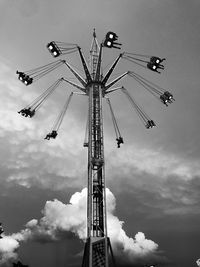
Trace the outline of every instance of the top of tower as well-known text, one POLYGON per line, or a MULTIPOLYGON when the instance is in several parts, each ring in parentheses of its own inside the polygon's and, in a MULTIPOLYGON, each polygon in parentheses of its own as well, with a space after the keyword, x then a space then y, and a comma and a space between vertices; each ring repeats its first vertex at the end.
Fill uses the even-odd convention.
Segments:
POLYGON ((93 78, 94 78, 96 71, 98 60, 99 53, 100 49, 96 36, 96 32, 94 28, 93 31, 93 37, 90 50, 90 67, 93 78))
POLYGON ((93 37, 96 38, 96 36, 95 27, 93 30, 93 37))
POLYGON ((90 50, 90 53, 98 55, 99 50, 99 46, 96 36, 96 32, 94 27, 93 32, 93 38, 90 50))

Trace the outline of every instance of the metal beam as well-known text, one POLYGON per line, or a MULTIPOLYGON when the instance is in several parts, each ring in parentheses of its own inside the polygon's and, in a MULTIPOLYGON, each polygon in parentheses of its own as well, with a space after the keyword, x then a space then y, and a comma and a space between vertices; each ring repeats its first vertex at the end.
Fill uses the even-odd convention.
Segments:
POLYGON ((96 70, 95 81, 100 81, 101 71, 101 64, 102 50, 103 45, 101 43, 100 48, 100 49, 99 53, 97 66, 96 70))
POLYGON ((85 88, 86 86, 87 85, 85 81, 74 69, 75 68, 73 68, 69 65, 70 64, 65 61, 64 63, 75 76, 85 88))
POLYGON ((108 85, 104 87, 104 92, 105 94, 107 89, 108 89, 120 80, 130 72, 128 71, 118 77, 109 84, 108 85))
POLYGON ((123 54, 120 54, 115 61, 107 73, 102 82, 103 84, 104 85, 105 85, 112 73, 116 66, 123 54))
POLYGON ((123 86, 119 86, 121 87, 117 87, 105 92, 106 95, 115 91, 119 90, 123 88, 123 86))
POLYGON ((62 80, 68 83, 78 89, 84 92, 86 92, 85 88, 83 88, 80 86, 70 81, 65 78, 62 78, 62 80))
POLYGON ((78 45, 78 49, 82 63, 85 73, 87 79, 87 83, 88 81, 89 83, 93 81, 92 80, 90 73, 88 69, 87 64, 81 51, 81 49, 78 45))

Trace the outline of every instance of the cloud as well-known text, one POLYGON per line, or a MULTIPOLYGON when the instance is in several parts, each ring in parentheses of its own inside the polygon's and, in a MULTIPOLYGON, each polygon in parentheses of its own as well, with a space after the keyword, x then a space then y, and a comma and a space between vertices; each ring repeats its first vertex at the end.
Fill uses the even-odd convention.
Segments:
POLYGON ((11 262, 15 261, 18 257, 18 256, 17 252, 16 252, 20 245, 18 241, 10 236, 3 236, 2 240, 1 238, 0 241, 0 267, 3 264, 7 264, 7 265, 11 264, 11 262))
POLYGON ((1 161, 0 165, 2 171, 5 175, 1 177, 2 182, 16 183, 26 187, 30 187, 36 185, 45 188, 50 188, 56 190, 60 190, 70 186, 72 187, 82 183, 81 175, 85 170, 85 162, 81 159, 79 162, 76 157, 85 158, 84 154, 85 152, 81 147, 84 138, 84 125, 79 125, 71 113, 67 119, 67 123, 63 122, 58 135, 57 139, 49 142, 43 139, 50 129, 57 115, 60 111, 59 106, 63 104, 63 98, 67 98, 67 94, 61 95, 60 103, 55 100, 50 100, 45 108, 41 109, 37 115, 32 119, 22 117, 16 112, 28 104, 40 94, 32 87, 25 92, 26 88, 23 84, 19 82, 15 76, 15 72, 8 64, 0 62, 0 95, 1 99, 0 116, 1 123, 0 128, 1 161), (50 107, 52 112, 47 112, 50 107))
MULTIPOLYGON (((28 188, 34 186, 54 190, 65 190, 70 187, 84 186, 85 182, 82 178, 86 172, 87 156, 84 149, 81 148, 84 137, 85 126, 71 110, 66 115, 66 122, 64 121, 58 136, 56 140, 48 141, 43 140, 43 138, 49 130, 55 119, 55 114, 59 112, 59 106, 63 99, 66 95, 61 94, 55 99, 50 100, 42 110, 31 119, 20 116, 17 111, 35 99, 43 89, 34 88, 34 84, 28 88, 18 81, 14 71, 3 59, 0 65, 0 95, 1 99, 0 114, 0 143, 1 147, 0 164, 2 176, 1 177, 1 182, 11 184, 15 183, 28 188), (50 107, 52 112, 48 112, 50 107)), ((168 214, 180 214, 197 211, 191 206, 199 204, 199 198, 197 192, 198 187, 194 184, 194 180, 199 180, 200 174, 199 160, 181 156, 162 149, 162 147, 154 148, 150 147, 146 148, 141 144, 132 143, 127 146, 126 142, 120 150, 114 150, 112 142, 109 135, 106 141, 107 176, 113 187, 122 183, 122 176, 124 187, 142 189, 160 197, 164 200, 171 202, 171 205, 166 205, 166 209, 162 207, 162 211, 168 214), (176 206, 178 202, 181 206, 176 206)), ((150 199, 149 205, 154 204, 150 199)))
MULTIPOLYGON (((53 201, 47 201, 42 212, 43 216, 39 221, 35 219, 30 220, 26 225, 26 228, 20 232, 5 237, 15 243, 15 246, 11 247, 11 252, 15 253, 16 249, 19 245, 20 242, 32 241, 44 243, 47 242, 52 242, 66 238, 66 232, 71 232, 83 241, 87 238, 86 231, 86 222, 87 190, 86 188, 81 191, 73 194, 68 204, 65 204, 55 198, 53 201)), ((136 233, 134 237, 128 237, 123 227, 123 222, 119 220, 117 216, 114 215, 116 204, 116 200, 112 192, 108 189, 106 189, 107 201, 108 236, 110 237, 113 249, 116 255, 127 258, 130 263, 132 262, 143 261, 143 259, 150 261, 157 261, 163 258, 159 255, 158 246, 155 242, 146 238, 144 233, 140 232, 136 233)), ((0 253, 4 253, 3 249, 0 253)))
POLYGON ((137 145, 131 145, 125 150, 119 152, 114 154, 116 155, 109 158, 110 164, 115 167, 119 162, 124 166, 123 171, 130 170, 132 165, 138 173, 147 173, 151 175, 159 176, 160 178, 165 179, 172 175, 179 177, 183 180, 188 181, 192 179, 196 176, 200 176, 200 172, 199 161, 194 159, 190 161, 186 158, 174 154, 170 154, 169 152, 165 153, 160 149, 147 149, 137 145))
MULTIPOLYGON (((118 153, 111 151, 108 160, 108 164, 107 176, 114 181, 110 186, 114 187, 116 191, 127 191, 130 193, 137 190, 142 195, 138 195, 138 199, 140 202, 141 196, 147 197, 151 195, 147 202, 148 207, 155 207, 159 208, 159 215, 164 213, 173 215, 176 214, 193 214, 199 213, 198 206, 200 202, 199 194, 200 174, 199 159, 191 159, 166 152, 161 149, 157 149, 153 150, 149 148, 144 149, 136 144, 133 147, 132 143, 126 150, 123 149, 118 153)), ((145 200, 143 199, 141 204, 143 205, 145 200)))

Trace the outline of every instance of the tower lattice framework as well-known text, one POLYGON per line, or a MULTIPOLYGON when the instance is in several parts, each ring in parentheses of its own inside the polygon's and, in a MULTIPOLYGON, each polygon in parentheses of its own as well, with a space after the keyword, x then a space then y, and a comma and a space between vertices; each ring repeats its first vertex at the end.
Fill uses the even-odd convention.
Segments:
POLYGON ((105 86, 102 82, 103 76, 101 72, 101 61, 102 45, 99 47, 94 31, 90 54, 90 64, 91 82, 85 87, 88 95, 89 106, 88 113, 88 180, 88 187, 87 210, 87 239, 85 245, 82 267, 109 267, 109 251, 114 265, 114 260, 110 241, 107 235, 106 203, 105 173, 104 148, 103 127, 102 104, 102 99, 104 95, 105 86))

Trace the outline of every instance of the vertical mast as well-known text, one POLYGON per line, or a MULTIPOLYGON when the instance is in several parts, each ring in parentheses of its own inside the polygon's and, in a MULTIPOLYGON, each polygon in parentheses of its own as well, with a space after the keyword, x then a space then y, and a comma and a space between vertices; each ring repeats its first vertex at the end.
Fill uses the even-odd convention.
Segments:
POLYGON ((98 42, 96 38, 96 33, 94 28, 93 34, 93 38, 90 50, 90 60, 91 74, 93 79, 94 79, 97 67, 98 58, 99 52, 99 48, 100 50, 98 42))
POLYGON ((108 267, 108 250, 107 229, 106 220, 105 181, 104 158, 103 126, 102 107, 102 84, 99 78, 95 79, 101 75, 95 75, 101 70, 100 66, 99 53, 100 49, 96 38, 96 34, 94 30, 93 35, 93 39, 90 52, 90 67, 92 82, 87 85, 86 91, 88 92, 89 100, 89 110, 88 114, 89 122, 88 155, 88 187, 87 232, 87 240, 85 248, 83 264, 84 267, 108 267))

